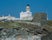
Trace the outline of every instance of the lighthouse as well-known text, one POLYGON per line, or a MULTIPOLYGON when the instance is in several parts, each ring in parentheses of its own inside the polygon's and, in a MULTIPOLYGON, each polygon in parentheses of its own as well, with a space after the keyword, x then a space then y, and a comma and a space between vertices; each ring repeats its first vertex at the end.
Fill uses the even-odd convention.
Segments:
POLYGON ((25 12, 21 11, 20 14, 20 20, 32 20, 32 12, 30 10, 30 5, 28 3, 26 6, 26 11, 25 12))
POLYGON ((31 5, 27 4, 26 9, 27 13, 29 11, 30 13, 30 6, 31 5))

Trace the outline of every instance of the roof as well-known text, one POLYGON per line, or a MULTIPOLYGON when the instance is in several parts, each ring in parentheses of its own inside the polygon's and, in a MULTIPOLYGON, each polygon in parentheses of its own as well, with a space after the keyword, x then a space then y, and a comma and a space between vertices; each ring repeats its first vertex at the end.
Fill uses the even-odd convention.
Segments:
POLYGON ((27 6, 30 6, 28 3, 27 6))

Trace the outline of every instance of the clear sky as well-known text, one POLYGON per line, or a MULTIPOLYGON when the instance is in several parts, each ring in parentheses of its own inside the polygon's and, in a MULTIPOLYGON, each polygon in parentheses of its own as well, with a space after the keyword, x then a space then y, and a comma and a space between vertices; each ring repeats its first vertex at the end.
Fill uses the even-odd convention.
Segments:
POLYGON ((33 13, 34 14, 37 12, 46 12, 48 15, 49 20, 52 20, 52 0, 0 0, 0 16, 5 15, 3 16, 8 16, 6 15, 11 14, 11 16, 19 17, 21 11, 25 11, 26 5, 29 4, 30 4, 31 10, 33 13))

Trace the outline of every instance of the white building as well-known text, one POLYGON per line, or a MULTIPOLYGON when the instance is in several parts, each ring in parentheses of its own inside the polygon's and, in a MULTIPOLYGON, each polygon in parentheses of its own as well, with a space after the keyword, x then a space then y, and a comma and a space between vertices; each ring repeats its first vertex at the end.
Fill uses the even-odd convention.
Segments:
POLYGON ((24 11, 20 12, 20 18, 18 18, 14 17, 9 14, 8 16, 4 16, 0 17, 0 20, 5 20, 3 19, 8 20, 14 20, 12 21, 17 20, 32 20, 33 16, 32 18, 32 12, 30 11, 30 7, 28 3, 26 7, 26 12, 22 12, 24 11))
POLYGON ((8 21, 12 20, 12 21, 16 20, 20 20, 20 18, 18 18, 14 17, 9 14, 8 16, 4 16, 0 17, 0 20, 10 20, 8 21))
POLYGON ((32 12, 30 11, 30 7, 28 3, 26 7, 26 12, 23 12, 23 10, 20 14, 20 20, 32 20, 32 12))

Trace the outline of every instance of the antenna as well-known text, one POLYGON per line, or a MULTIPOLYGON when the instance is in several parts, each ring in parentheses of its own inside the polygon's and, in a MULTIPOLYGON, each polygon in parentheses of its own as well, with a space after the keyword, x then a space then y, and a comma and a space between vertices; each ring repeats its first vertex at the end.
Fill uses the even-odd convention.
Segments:
MULTIPOLYGON (((48 13, 47 9, 46 7, 46 13, 48 13)), ((48 14, 47 15, 47 21, 48 19, 48 14)))

